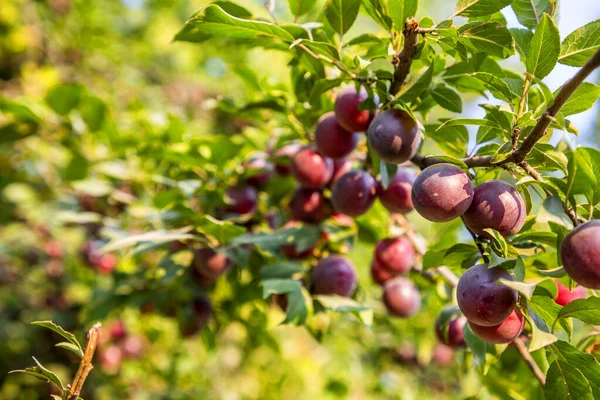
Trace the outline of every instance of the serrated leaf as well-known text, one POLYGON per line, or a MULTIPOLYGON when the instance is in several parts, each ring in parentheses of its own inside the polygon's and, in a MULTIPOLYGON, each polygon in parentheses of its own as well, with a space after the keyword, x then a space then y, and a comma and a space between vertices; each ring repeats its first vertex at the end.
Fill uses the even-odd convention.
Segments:
POLYGON ((596 20, 585 25, 575 30, 566 37, 561 46, 560 55, 558 61, 563 64, 571 66, 580 67, 584 65, 589 59, 600 47, 600 20, 596 20))
POLYGON ((296 251, 301 252, 313 246, 321 236, 321 229, 318 225, 303 224, 303 225, 286 229, 282 229, 272 233, 251 233, 242 235, 235 238, 229 243, 233 245, 253 244, 267 251, 278 252, 280 246, 292 243, 296 243, 296 251))
POLYGON ((198 240, 198 236, 179 230, 158 230, 140 234, 127 236, 110 241, 98 251, 101 254, 129 248, 141 244, 146 244, 150 243, 155 244, 162 244, 174 241, 183 240, 198 240))
POLYGON ((539 79, 546 77, 554 68, 558 61, 558 57, 560 53, 560 37, 558 29, 552 18, 548 14, 544 14, 533 36, 527 53, 526 66, 527 71, 539 79))
POLYGON ((600 201, 600 186, 599 182, 600 176, 600 151, 592 148, 580 147, 569 156, 568 172, 568 196, 580 194, 585 194, 591 204, 598 204, 600 201))
POLYGON ((66 342, 61 342, 54 345, 57 347, 65 349, 70 351, 76 354, 82 359, 84 355, 81 349, 76 345, 72 343, 66 342))
POLYGON ((58 376, 51 371, 46 368, 34 357, 33 358, 37 365, 33 367, 27 368, 23 370, 13 370, 8 373, 24 373, 28 375, 33 376, 41 380, 45 381, 50 382, 57 386, 60 390, 64 392, 65 388, 58 376))
POLYGON ((561 360, 556 360, 551 365, 547 373, 546 383, 544 387, 544 392, 547 400, 593 400, 593 397, 589 382, 582 373, 582 372, 566 362, 561 360))
POLYGON ((554 360, 563 361, 569 364, 571 368, 579 370, 589 382, 594 399, 600 398, 600 365, 593 355, 583 352, 563 341, 558 341, 550 346, 548 349, 548 354, 551 355, 554 360))
POLYGON ((566 318, 575 318, 587 323, 595 325, 600 325, 600 298, 596 297, 590 297, 588 298, 575 300, 569 303, 562 308, 557 317, 555 324, 561 319, 566 318))
POLYGON ((462 112, 462 101, 460 95, 454 90, 444 85, 436 85, 432 91, 430 92, 434 100, 442 107, 450 111, 459 113, 462 112))
POLYGON ((363 2, 363 6, 368 15, 379 25, 383 28, 388 31, 392 28, 393 22, 389 14, 389 10, 386 2, 379 0, 366 0, 363 2))
POLYGON ((512 92, 506 82, 494 75, 489 73, 483 72, 479 72, 468 75, 483 82, 492 95, 498 99, 511 103, 519 96, 512 92))
POLYGON ((348 31, 356 19, 361 5, 361 0, 329 0, 325 9, 325 16, 332 27, 338 34, 342 35, 348 31))
POLYGON ((83 358, 83 350, 80 344, 72 333, 68 332, 58 325, 51 321, 35 321, 30 324, 34 325, 44 327, 53 331, 58 334, 72 344, 79 350, 75 352, 83 358))
POLYGON ((507 28, 494 22, 483 23, 477 22, 472 22, 463 26, 458 29, 458 40, 474 53, 485 53, 489 56, 504 59, 509 57, 515 53, 514 41, 512 36, 507 28))
POLYGON ((560 113, 566 116, 577 114, 592 108, 600 95, 600 86, 590 82, 584 82, 573 94, 567 101, 560 111, 560 113))
POLYGON ((496 164, 504 161, 511 156, 512 152, 512 145, 510 142, 506 142, 500 146, 496 152, 492 157, 490 161, 492 164, 496 164))
POLYGON ((519 22, 524 26, 533 29, 538 25, 541 20, 544 13, 551 15, 553 14, 555 7, 555 0, 514 0, 512 3, 512 8, 516 15, 519 22))
MULTIPOLYGON (((553 325, 562 307, 554 301, 554 296, 552 297, 537 295, 535 291, 528 304, 531 310, 537 314, 542 319, 546 325, 547 331, 549 331, 551 326, 553 325)), ((573 327, 572 320, 568 319, 563 319, 558 323, 567 334, 570 339, 573 333, 573 327)), ((547 281, 551 282, 553 281, 549 280, 547 281)))
POLYGON ((471 18, 476 17, 480 17, 490 15, 495 13, 507 6, 510 5, 513 0, 459 0, 453 14, 471 18))
POLYGON ((287 294, 287 302, 286 317, 283 323, 287 323, 295 325, 303 325, 309 317, 313 314, 313 309, 312 300, 309 293, 302 286, 297 290, 295 290, 287 294))
POLYGON ((516 49, 520 56, 521 62, 525 63, 530 43, 533 36, 533 32, 529 29, 515 28, 510 28, 509 30, 514 38, 515 44, 516 49))
POLYGON ((558 224, 567 228, 572 228, 572 223, 571 221, 564 211, 562 202, 559 197, 553 196, 549 196, 543 201, 542 206, 539 211, 537 215, 537 221, 543 223, 548 223, 550 222, 558 224))
POLYGON ((434 141, 440 148, 451 156, 456 157, 463 157, 466 155, 468 140, 468 131, 464 125, 456 125, 452 126, 447 126, 441 129, 436 129, 436 126, 426 126, 425 132, 427 132, 427 136, 434 141))

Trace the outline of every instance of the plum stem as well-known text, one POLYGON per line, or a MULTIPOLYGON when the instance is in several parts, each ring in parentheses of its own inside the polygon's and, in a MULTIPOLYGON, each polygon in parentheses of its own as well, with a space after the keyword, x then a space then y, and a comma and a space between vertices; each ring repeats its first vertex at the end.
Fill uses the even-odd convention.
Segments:
POLYGON ((89 331, 87 336, 88 342, 82 359, 79 367, 72 384, 69 385, 66 400, 77 400, 82 389, 84 383, 90 371, 93 369, 92 360, 97 347, 101 325, 98 321, 89 331))
MULTIPOLYGON (((492 156, 473 156, 460 159, 470 168, 479 167, 498 167, 510 163, 521 164, 531 152, 539 140, 543 138, 547 133, 548 128, 558 113, 564 105, 592 72, 600 66, 600 48, 574 76, 563 85, 556 96, 552 105, 546 109, 529 134, 517 148, 505 159, 496 163, 492 163, 492 156)), ((424 157, 417 154, 411 161, 422 168, 435 164, 448 162, 447 161, 436 157, 424 157)))

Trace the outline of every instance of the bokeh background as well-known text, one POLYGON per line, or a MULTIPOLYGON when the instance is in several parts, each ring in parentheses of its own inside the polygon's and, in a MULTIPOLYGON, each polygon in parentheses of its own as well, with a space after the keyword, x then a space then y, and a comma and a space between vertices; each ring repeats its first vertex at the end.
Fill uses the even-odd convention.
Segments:
MULTIPOLYGON (((109 236, 161 227, 165 204, 187 190, 180 185, 174 190, 160 191, 169 176, 181 170, 198 172, 198 176, 226 178, 234 174, 239 158, 195 162, 179 157, 185 149, 214 134, 230 136, 223 144, 244 154, 263 149, 269 138, 269 129, 250 128, 219 106, 224 99, 237 104, 251 101, 256 94, 241 77, 246 67, 254 71, 265 90, 290 90, 289 55, 259 48, 229 48, 211 40, 198 45, 171 41, 186 19, 207 2, 178 0, 5 0, 0 2, 0 96, 24 103, 37 113, 36 134, 18 141, 0 140, 0 398, 9 400, 47 398, 52 392, 50 386, 25 375, 7 375, 8 371, 32 365, 32 354, 68 383, 75 370, 76 360, 54 346, 57 336, 28 322, 51 319, 76 333, 83 342, 86 329, 97 319, 104 323, 106 331, 124 329, 133 351, 117 363, 106 350, 90 376, 81 397, 85 399, 282 399, 388 398, 409 399, 448 398, 495 398, 530 399, 529 387, 515 377, 529 372, 514 351, 507 351, 501 360, 505 367, 487 376, 488 388, 483 390, 477 371, 464 362, 465 353, 451 354, 437 346, 432 323, 448 296, 442 288, 424 297, 424 311, 406 322, 388 319, 379 301, 380 290, 370 283, 369 272, 373 241, 359 240, 350 255, 360 272, 360 299, 375 309, 375 321, 370 329, 348 314, 325 314, 312 320, 308 328, 280 325, 285 315, 273 305, 244 300, 245 292, 229 280, 218 283, 212 296, 216 315, 205 330, 191 337, 182 337, 179 283, 160 281, 151 296, 163 296, 161 304, 172 311, 154 312, 144 309, 146 298, 127 297, 143 281, 153 281, 159 256, 120 256, 114 274, 98 274, 83 263, 80 251, 97 220, 86 211, 82 199, 100 199, 103 221, 109 236), (75 90, 80 103, 76 111, 68 104, 75 90), (55 89, 67 81, 78 86, 55 89)), ((562 4, 558 24, 562 39, 574 29, 600 17, 600 2, 593 0, 578 0, 562 4)), ((597 107, 571 118, 581 133, 579 143, 598 148, 600 133, 597 107)), ((444 0, 421 0, 417 17, 430 16, 437 22, 452 14, 454 3, 444 0)), ((544 80, 553 91, 573 74, 573 69, 561 64, 544 80)), ((346 37, 380 30, 362 14, 346 37)), ((385 214, 380 207, 371 213, 373 231, 380 236, 388 229, 385 214)), ((477 97, 465 98, 464 116, 484 116, 477 97)), ((257 16, 269 17, 261 1, 239 0, 257 16)), ((280 20, 291 20, 287 2, 276 1, 275 13, 280 20)), ((516 57, 501 62, 504 67, 522 71, 516 57)), ((510 8, 504 12, 509 28, 518 25, 510 8)), ((0 122, 10 121, 10 113, 0 107, 0 122)), ((265 114, 265 125, 273 129, 278 122, 265 114)), ((117 335, 103 344, 105 350, 120 340, 117 335)), ((440 237, 446 233, 426 227, 428 234, 440 237)), ((444 117, 444 111, 437 111, 431 118, 444 117)), ((417 225, 423 224, 416 215, 411 217, 417 225)))

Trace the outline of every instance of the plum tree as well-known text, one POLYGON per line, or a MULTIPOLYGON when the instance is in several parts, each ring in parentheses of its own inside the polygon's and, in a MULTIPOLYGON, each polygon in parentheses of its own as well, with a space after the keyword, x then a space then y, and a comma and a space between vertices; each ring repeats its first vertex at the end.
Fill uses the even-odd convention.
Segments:
POLYGON ((464 332, 463 332, 467 319, 462 315, 457 307, 452 306, 445 308, 437 318, 435 324, 435 331, 438 338, 442 343, 453 348, 460 348, 465 347, 464 332))
POLYGON ((387 281, 384 286, 383 297, 383 301, 389 313, 394 316, 404 318, 412 316, 420 309, 421 303, 421 296, 419 291, 415 286, 412 281, 404 277, 396 277, 387 281))
POLYGON ((354 217, 362 215, 370 209, 376 197, 376 181, 371 175, 364 171, 354 170, 345 174, 336 180, 332 189, 332 202, 336 211, 354 217))
POLYGON ((411 195, 413 205, 418 213, 426 219, 435 222, 446 222, 456 218, 465 213, 471 204, 474 190, 471 182, 467 174, 461 169, 453 165, 443 163, 428 167, 419 174, 413 183, 411 195))
POLYGON ((308 222, 317 223, 322 221, 330 215, 332 210, 328 200, 324 196, 321 190, 306 188, 299 188, 293 193, 288 206, 291 215, 293 219, 308 222))
POLYGON ((225 203, 226 201, 225 211, 229 213, 242 215, 254 213, 256 210, 258 203, 258 195, 255 188, 249 185, 236 185, 226 189, 225 194, 225 203))
POLYGON ((571 291, 568 287, 564 285, 559 281, 555 280, 558 290, 555 300, 556 303, 562 306, 564 306, 575 300, 584 298, 587 296, 585 288, 581 286, 577 286, 571 291))
POLYGON ((468 324, 471 329, 478 337, 487 342, 495 344, 505 344, 513 342, 521 333, 523 331, 525 320, 519 309, 514 309, 509 315, 509 316, 500 323, 492 326, 481 326, 469 320, 468 324))
POLYGON ((412 188, 417 175, 411 170, 407 168, 398 168, 395 176, 384 190, 382 186, 380 186, 378 191, 379 199, 383 206, 391 212, 405 214, 413 210, 414 208, 411 196, 412 188))
POLYGON ((354 85, 347 85, 338 92, 334 107, 336 120, 345 130, 352 132, 363 132, 367 130, 376 112, 369 110, 360 110, 358 106, 368 98, 368 93, 362 85, 358 91, 354 85))
POLYGON ((194 251, 193 267, 202 275, 210 279, 216 279, 227 271, 234 263, 223 254, 217 252, 211 248, 205 247, 194 251))
POLYGON ((402 237, 392 238, 387 238, 379 241, 376 246, 374 252, 374 259, 381 268, 395 275, 407 273, 414 266, 415 260, 415 253, 411 242, 407 237, 403 236, 402 237))
POLYGON ((316 294, 329 295, 334 294, 345 297, 351 297, 355 290, 357 285, 357 274, 354 266, 349 260, 344 257, 335 255, 320 259, 316 266, 312 268, 310 275, 311 281, 311 291, 316 294))
POLYGON ((421 142, 421 133, 415 120, 404 110, 386 110, 379 113, 369 126, 367 133, 369 143, 375 153, 384 161, 389 163, 398 164, 408 161, 415 155, 421 142))
POLYGON ((325 157, 310 147, 304 147, 293 156, 291 166, 292 172, 297 180, 303 187, 310 188, 322 188, 331 180, 333 173, 333 161, 331 158, 325 157))
POLYGON ((359 134, 345 129, 339 125, 334 114, 330 112, 323 115, 317 123, 315 134, 315 144, 318 151, 325 156, 334 159, 338 159, 348 156, 355 148, 359 139, 359 134))
POLYGON ((518 191, 511 185, 503 181, 497 180, 492 180, 483 183, 475 189, 472 202, 469 208, 463 215, 463 220, 467 226, 473 233, 487 237, 490 237, 483 229, 490 228, 496 230, 503 236, 510 236, 520 231, 524 224, 527 215, 525 203, 518 191))
POLYGON ((374 259, 371 264, 371 268, 370 270, 373 281, 380 286, 383 286, 388 280, 392 279, 395 275, 382 267, 376 262, 378 261, 374 259))
POLYGON ((513 280, 511 273, 500 267, 488 268, 488 264, 478 264, 468 269, 460 278, 457 287, 457 302, 460 309, 467 319, 469 321, 482 326, 493 326, 497 325, 506 319, 514 309, 518 298, 516 291, 498 282, 498 279, 513 280))
POLYGON ((561 245, 561 259, 565 270, 570 277, 580 285, 592 289, 600 289, 600 220, 592 220, 578 226, 566 235, 561 245))

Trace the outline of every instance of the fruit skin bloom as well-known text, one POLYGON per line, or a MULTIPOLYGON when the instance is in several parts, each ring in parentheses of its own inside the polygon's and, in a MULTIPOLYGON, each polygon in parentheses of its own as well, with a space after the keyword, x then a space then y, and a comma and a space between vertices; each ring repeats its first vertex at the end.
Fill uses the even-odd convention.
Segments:
POLYGON ((394 164, 400 164, 409 160, 414 157, 417 152, 421 142, 421 133, 415 120, 407 113, 401 110, 385 110, 377 115, 370 125, 367 133, 369 142, 373 150, 383 161, 394 164))
POLYGON ((399 168, 396 174, 387 187, 388 188, 378 187, 379 199, 383 206, 391 212, 405 214, 413 210, 414 208, 411 195, 413 185, 417 175, 411 170, 404 168, 399 168))
POLYGON ((359 105, 368 98, 368 94, 364 86, 357 92, 355 85, 347 85, 338 93, 336 99, 334 107, 336 120, 342 127, 348 131, 355 132, 363 132, 367 130, 376 112, 369 110, 359 111, 359 105))
POLYGON ((384 287, 383 300, 388 311, 391 315, 402 318, 407 318, 415 314, 420 309, 421 303, 421 296, 419 291, 409 279, 402 277, 396 277, 386 282, 384 287))
POLYGON ((354 170, 345 174, 336 180, 332 189, 332 202, 336 211, 346 215, 354 217, 359 216, 367 212, 371 207, 376 197, 377 190, 376 186, 376 182, 371 175, 363 171, 354 170))
POLYGON ((351 297, 355 290, 357 285, 357 276, 355 268, 349 260, 341 256, 329 256, 329 257, 321 259, 311 271, 311 276, 312 292, 316 294, 330 295, 335 294, 345 297, 351 297))
POLYGON ((567 234, 561 245, 561 259, 565 270, 570 277, 580 285, 592 289, 600 289, 600 220, 592 220, 580 225, 567 234))

